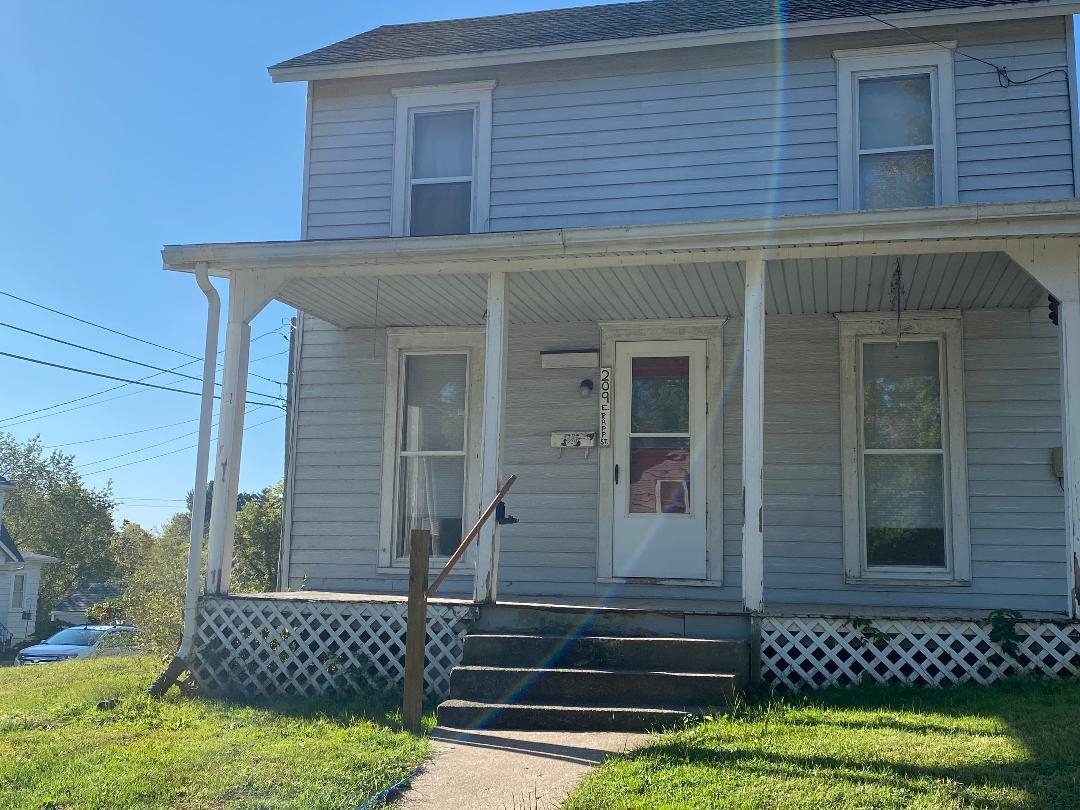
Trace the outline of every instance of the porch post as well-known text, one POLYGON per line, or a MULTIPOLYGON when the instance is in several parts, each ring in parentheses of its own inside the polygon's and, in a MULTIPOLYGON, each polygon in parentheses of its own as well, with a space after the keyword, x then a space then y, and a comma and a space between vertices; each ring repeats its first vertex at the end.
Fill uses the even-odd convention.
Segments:
POLYGON ((763 507, 764 369, 765 311, 764 303, 765 259, 759 255, 745 262, 745 288, 743 354, 742 453, 743 523, 742 548, 742 581, 744 605, 749 612, 756 614, 763 610, 763 507))
POLYGON ((224 364, 222 379, 216 460, 214 470, 214 489, 209 530, 206 594, 228 593, 230 584, 239 477, 247 393, 250 338, 250 322, 265 306, 282 283, 281 275, 255 274, 249 271, 236 271, 230 277, 224 364))
POLYGON ((1067 588, 1070 618, 1080 618, 1080 292, 1070 300, 1062 300, 1059 306, 1061 383, 1061 396, 1067 550, 1067 588))
MULTIPOLYGON (((488 276, 483 389, 483 403, 481 449, 480 509, 492 501, 500 488, 502 457, 502 425, 506 372, 507 339, 506 292, 505 273, 497 272, 488 276)), ((482 603, 494 603, 497 597, 497 589, 500 525, 492 518, 484 526, 478 537, 474 592, 474 601, 482 603)))

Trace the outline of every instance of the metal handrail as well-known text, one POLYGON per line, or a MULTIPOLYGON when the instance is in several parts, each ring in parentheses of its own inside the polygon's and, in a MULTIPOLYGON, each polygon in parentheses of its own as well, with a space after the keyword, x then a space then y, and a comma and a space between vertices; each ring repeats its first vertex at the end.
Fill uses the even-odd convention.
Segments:
POLYGON ((0 623, 0 649, 6 649, 11 643, 13 639, 13 633, 2 623, 0 623))
POLYGON ((470 544, 478 535, 483 526, 506 496, 516 480, 518 476, 511 474, 497 493, 492 501, 480 515, 477 521, 463 539, 430 586, 426 590, 425 594, 429 598, 433 596, 437 589, 450 573, 452 569, 464 554, 470 544))

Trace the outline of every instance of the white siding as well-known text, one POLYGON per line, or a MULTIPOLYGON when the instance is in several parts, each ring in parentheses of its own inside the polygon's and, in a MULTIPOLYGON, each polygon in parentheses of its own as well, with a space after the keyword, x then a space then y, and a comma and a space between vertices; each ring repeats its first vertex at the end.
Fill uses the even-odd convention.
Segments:
MULTIPOLYGON (((902 33, 888 33, 790 44, 780 68, 771 48, 735 46, 450 74, 423 75, 422 84, 494 78, 490 228, 505 231, 834 212, 838 207, 836 69, 831 50, 905 41, 902 33)), ((1070 105, 1065 75, 1056 72, 1027 84, 1001 88, 993 68, 959 54, 955 56, 959 202, 963 203, 1052 199, 1072 196, 1070 105)), ((314 84, 308 166, 307 239, 389 236, 394 110, 390 87, 419 79, 324 80, 314 84)), ((962 52, 1006 66, 1017 81, 1066 65, 1063 17, 942 31, 942 39, 958 39, 962 52)))
MULTIPOLYGON (((851 586, 844 584, 839 424, 838 324, 830 315, 769 316, 766 339, 765 577, 767 604, 814 604, 970 610, 1060 611, 1065 603, 1063 498, 1049 467, 1049 448, 1060 444, 1057 372, 1057 333, 1040 309, 965 313, 964 333, 973 583, 970 587, 851 586)), ((550 431, 593 428, 596 400, 578 397, 578 381, 595 372, 583 369, 540 370, 539 350, 598 346, 599 334, 596 324, 511 325, 505 469, 520 476, 508 509, 522 521, 504 530, 499 587, 501 595, 648 596, 739 601, 740 597, 740 378, 734 371, 741 348, 741 321, 724 325, 725 582, 722 588, 612 585, 596 584, 598 470, 596 456, 568 450, 560 459, 548 442, 550 431)), ((405 574, 380 575, 376 571, 384 332, 373 330, 341 331, 308 317, 301 369, 290 587, 350 591, 404 591, 405 574)), ((470 582, 452 578, 444 594, 466 593, 470 582)))

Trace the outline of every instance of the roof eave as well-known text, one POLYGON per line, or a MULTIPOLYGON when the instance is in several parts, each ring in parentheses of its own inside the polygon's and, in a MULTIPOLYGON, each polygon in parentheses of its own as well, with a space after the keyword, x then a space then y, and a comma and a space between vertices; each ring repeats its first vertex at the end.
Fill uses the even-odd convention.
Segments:
POLYGON ((996 239, 1050 237, 1080 238, 1080 199, 1018 203, 986 203, 880 211, 849 211, 781 217, 729 220, 488 233, 447 236, 180 245, 165 246, 162 252, 164 269, 192 273, 198 263, 205 262, 211 275, 228 277, 235 271, 294 270, 333 267, 361 268, 374 275, 393 272, 444 272, 449 265, 474 267, 471 272, 484 272, 485 262, 507 267, 514 261, 530 263, 543 259, 702 249, 731 252, 773 250, 795 245, 825 248, 848 244, 929 239, 996 239))
MULTIPOLYGON (((334 79, 371 77, 404 73, 493 66, 630 53, 770 40, 776 37, 778 25, 772 24, 725 30, 639 37, 459 54, 309 66, 282 67, 283 63, 267 68, 274 83, 334 79)), ((953 9, 880 15, 884 19, 906 28, 928 27, 978 22, 1080 14, 1080 3, 1073 0, 1046 0, 1037 4, 1010 4, 987 8, 953 9)), ((784 38, 799 38, 882 30, 882 24, 875 19, 859 17, 844 17, 795 23, 783 27, 784 38)))

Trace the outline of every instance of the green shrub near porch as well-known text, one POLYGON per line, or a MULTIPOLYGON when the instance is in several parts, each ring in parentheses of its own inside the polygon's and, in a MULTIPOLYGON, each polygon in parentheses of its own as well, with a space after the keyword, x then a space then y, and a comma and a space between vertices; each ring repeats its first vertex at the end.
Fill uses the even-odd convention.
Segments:
POLYGON ((1051 684, 1019 679, 992 687, 968 686, 943 690, 903 687, 864 686, 790 698, 753 700, 730 714, 658 736, 649 747, 611 759, 588 778, 567 803, 569 810, 608 808, 844 808, 924 808, 928 810, 959 810, 963 808, 1048 809, 1073 810, 1080 806, 1080 681, 1051 684))
POLYGON ((7 810, 91 810, 182 808, 249 808, 350 810, 413 770, 428 754, 428 741, 402 733, 377 701, 345 698, 286 701, 260 706, 182 697, 175 689, 162 702, 146 698, 142 691, 161 670, 162 662, 146 658, 116 658, 0 669, 0 804, 7 810))

